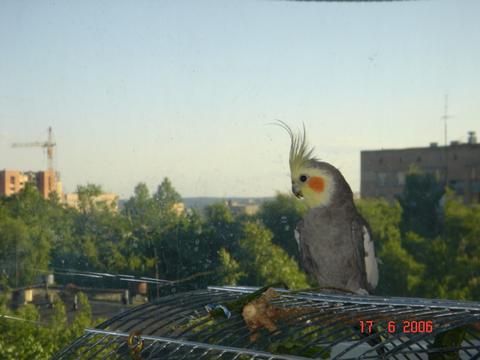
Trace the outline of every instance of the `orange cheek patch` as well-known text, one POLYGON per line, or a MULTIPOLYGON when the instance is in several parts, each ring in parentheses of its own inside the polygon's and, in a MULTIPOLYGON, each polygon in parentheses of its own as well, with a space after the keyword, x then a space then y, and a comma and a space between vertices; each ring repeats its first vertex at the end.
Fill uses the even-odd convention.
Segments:
POLYGON ((308 185, 313 191, 318 192, 323 192, 325 187, 325 180, 321 177, 311 177, 308 182, 308 185))

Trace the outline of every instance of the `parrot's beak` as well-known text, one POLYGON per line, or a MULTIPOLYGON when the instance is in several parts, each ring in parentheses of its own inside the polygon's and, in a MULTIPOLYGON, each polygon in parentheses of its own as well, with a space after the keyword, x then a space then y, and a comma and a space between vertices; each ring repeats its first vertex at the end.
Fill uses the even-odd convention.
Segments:
POLYGON ((296 184, 292 184, 292 191, 295 196, 300 199, 304 198, 302 193, 298 188, 296 184))

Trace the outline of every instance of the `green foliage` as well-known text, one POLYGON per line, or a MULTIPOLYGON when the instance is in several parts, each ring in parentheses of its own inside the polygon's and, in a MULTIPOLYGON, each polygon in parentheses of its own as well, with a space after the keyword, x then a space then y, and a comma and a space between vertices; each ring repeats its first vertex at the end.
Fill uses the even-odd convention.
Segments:
MULTIPOLYGON (((233 215, 227 205, 220 203, 206 207, 204 218, 193 211, 178 215, 172 208, 181 198, 167 177, 152 195, 144 183, 136 185, 133 195, 119 213, 94 202, 93 198, 103 191, 98 185, 79 186, 80 209, 64 207, 57 198, 43 199, 33 185, 29 184, 18 195, 0 198, 0 289, 29 285, 37 282, 37 276, 51 270, 72 269, 146 276, 179 281, 185 290, 215 284, 267 285, 281 282, 294 289, 309 287, 306 276, 298 267, 298 249, 293 233, 305 210, 297 199, 282 193, 263 204, 258 215, 254 217, 233 215)), ((396 203, 380 200, 358 200, 357 207, 370 225, 379 259, 380 281, 376 293, 386 295, 436 297, 480 300, 480 206, 466 206, 449 192, 441 198, 442 191, 429 175, 415 173, 407 175, 405 191, 396 203)), ((0 320, 0 352, 9 358, 49 358, 54 351, 81 334, 92 322, 89 306, 83 295, 79 295, 80 310, 70 326, 65 323, 65 309, 61 302, 54 303, 54 313, 46 330, 29 322, 0 320)), ((2 314, 13 314, 31 321, 38 321, 38 312, 30 305, 14 313, 7 309, 6 302, 0 291, 0 308, 2 314)), ((76 285, 107 286, 122 286, 126 284, 100 283, 96 279, 74 278, 76 285)), ((296 347, 296 343, 279 345, 283 352, 296 347)), ((59 276, 55 277, 61 284, 73 279, 59 276)))
POLYGON ((445 349, 454 349, 460 347, 462 343, 465 338, 466 330, 462 327, 458 327, 439 334, 435 336, 434 343, 429 347, 433 352, 429 354, 429 360, 460 360, 461 358, 458 350, 452 350, 448 351, 445 349), (439 352, 435 352, 434 353, 435 349, 439 349, 439 352))
POLYGON ((231 255, 225 248, 221 248, 219 252, 219 260, 220 264, 218 268, 218 272, 220 277, 220 283, 226 285, 237 285, 240 279, 246 275, 245 273, 241 271, 240 265, 231 255))
POLYGON ((94 199, 97 196, 102 195, 103 191, 100 185, 92 184, 88 184, 84 186, 83 185, 77 186, 77 190, 76 192, 78 196, 79 203, 79 207, 81 211, 85 212, 93 210, 96 206, 94 199))
POLYGON ((202 234, 212 248, 217 250, 221 248, 225 248, 231 251, 236 246, 235 237, 239 235, 240 231, 239 225, 235 220, 228 206, 222 203, 218 203, 209 206, 205 209, 206 217, 205 225, 202 234))
POLYGON ((272 243, 272 233, 263 226, 255 223, 250 222, 243 225, 243 235, 239 242, 240 247, 239 256, 239 260, 242 269, 246 274, 245 283, 251 285, 261 285, 284 282, 290 289, 304 289, 309 287, 305 274, 299 270, 298 265, 282 248, 272 243))
POLYGON ((79 310, 76 314, 71 324, 68 324, 64 305, 60 300, 56 300, 53 305, 53 314, 47 323, 41 322, 38 310, 32 305, 27 305, 23 306, 14 312, 8 310, 8 308, 0 306, 0 314, 10 316, 10 318, 4 318, 0 317, 0 350, 1 358, 6 360, 29 359, 49 359, 58 351, 69 344, 74 340, 84 333, 84 328, 96 326, 92 320, 90 306, 87 297, 83 294, 79 292, 79 310))
POLYGON ((422 277, 424 270, 423 264, 416 262, 414 258, 402 247, 399 236, 392 234, 393 236, 387 240, 377 254, 381 262, 379 266, 379 272, 380 280, 376 290, 377 294, 393 296, 414 296, 417 289, 422 286, 422 277))
POLYGON ((441 231, 440 206, 440 201, 445 191, 432 174, 425 174, 412 167, 407 175, 403 192, 398 198, 403 210, 401 226, 402 232, 412 231, 422 236, 431 237, 438 235, 441 231))
POLYGON ((298 246, 294 237, 294 230, 299 221, 301 220, 306 210, 302 203, 292 195, 288 195, 277 193, 276 197, 272 200, 268 201, 263 204, 259 213, 259 217, 263 223, 273 234, 272 240, 274 244, 281 246, 284 250, 298 261, 299 259, 299 253, 298 246))
POLYGON ((420 283, 424 267, 413 258, 403 246, 399 226, 402 215, 402 210, 398 202, 390 205, 386 200, 368 199, 357 201, 356 205, 362 215, 369 223, 376 248, 376 256, 380 260, 379 267, 379 283, 376 290, 376 294, 395 296, 411 296, 420 283))
MULTIPOLYGON (((3 359, 9 360, 24 359, 49 359, 53 353, 51 351, 51 344, 43 342, 47 338, 46 329, 36 325, 36 321, 38 321, 39 315, 35 307, 30 304, 19 309, 16 313, 12 314, 6 313, 10 316, 18 318, 23 320, 19 320, 0 318, 0 353, 3 359), (45 334, 41 331, 45 331, 45 334)), ((5 309, 2 309, 2 314, 5 314, 5 309)))
POLYGON ((7 277, 9 286, 18 286, 22 284, 29 284, 34 282, 37 272, 35 269, 39 269, 47 268, 50 260, 49 253, 53 236, 49 230, 33 225, 29 227, 20 219, 7 217, 5 218, 0 218, 0 263, 3 270, 3 275, 7 277))
POLYGON ((77 186, 77 191, 76 191, 79 197, 79 200, 87 200, 94 197, 101 195, 103 192, 103 190, 101 186, 96 184, 90 184, 90 183, 86 185, 81 185, 77 186))
POLYGON ((165 211, 170 211, 175 203, 181 202, 181 196, 177 193, 168 177, 165 177, 162 182, 158 187, 156 192, 153 197, 153 199, 159 208, 165 211))
POLYGON ((375 245, 381 247, 383 243, 391 237, 393 232, 396 233, 392 236, 397 236, 396 231, 399 227, 402 215, 402 209, 399 203, 397 201, 390 205, 385 199, 363 199, 356 201, 357 208, 370 226, 374 239, 378 241, 375 245))
POLYGON ((153 225, 155 222, 155 217, 158 215, 155 208, 155 205, 150 196, 149 190, 145 183, 139 183, 134 190, 134 195, 125 203, 124 210, 124 214, 134 225, 140 226, 153 225))
POLYGON ((192 246, 192 235, 197 231, 198 225, 193 214, 189 216, 178 216, 173 210, 173 205, 181 201, 181 197, 176 191, 168 178, 164 178, 157 191, 152 197, 145 183, 140 183, 135 187, 134 194, 126 203, 121 217, 127 221, 128 228, 123 232, 126 246, 121 248, 128 254, 125 260, 127 267, 125 271, 130 271, 134 270, 146 273, 150 276, 155 276, 156 269, 160 269, 160 275, 164 278, 177 279, 188 271, 188 265, 184 265, 186 251, 191 249, 195 251, 195 246, 192 246), (175 266, 171 265, 176 260, 175 266))
MULTIPOLYGON (((75 339, 82 335, 85 329, 92 326, 94 323, 92 316, 91 307, 87 297, 83 292, 77 293, 78 299, 78 310, 70 326, 69 325, 67 336, 71 339, 75 339)), ((95 321, 100 323, 100 320, 95 321)))
POLYGON ((476 205, 466 206, 448 190, 442 198, 443 192, 432 176, 414 171, 407 176, 405 191, 399 198, 399 203, 390 204, 383 200, 359 200, 357 206, 371 226, 378 256, 382 262, 379 266, 380 272, 380 282, 376 292, 386 295, 417 296, 431 298, 442 298, 480 300, 480 246, 478 240, 480 236, 480 207, 476 205))
MULTIPOLYGON (((154 245, 157 249, 159 260, 158 265, 161 273, 165 278, 177 280, 183 279, 201 273, 208 273, 213 270, 213 263, 212 256, 216 256, 216 254, 212 254, 206 240, 201 237, 201 229, 200 218, 194 213, 178 218, 174 225, 170 227, 161 234, 157 235, 154 240, 154 245)), ((204 277, 196 278, 196 286, 207 286, 208 278, 204 277)))
POLYGON ((480 246, 478 242, 480 231, 480 209, 479 205, 469 206, 464 205, 462 201, 447 193, 443 210, 444 221, 442 233, 434 238, 429 238, 414 234, 408 234, 407 240, 416 246, 409 246, 413 249, 420 249, 414 255, 426 265, 425 281, 421 295, 435 297, 459 299, 469 299, 476 300, 480 299, 480 246))
POLYGON ((268 347, 268 351, 277 354, 289 354, 308 358, 323 359, 331 359, 331 349, 327 346, 323 347, 317 344, 320 337, 324 337, 332 341, 336 340, 330 335, 329 337, 329 329, 324 327, 323 325, 315 325, 306 327, 290 338, 284 340, 271 342, 268 347))

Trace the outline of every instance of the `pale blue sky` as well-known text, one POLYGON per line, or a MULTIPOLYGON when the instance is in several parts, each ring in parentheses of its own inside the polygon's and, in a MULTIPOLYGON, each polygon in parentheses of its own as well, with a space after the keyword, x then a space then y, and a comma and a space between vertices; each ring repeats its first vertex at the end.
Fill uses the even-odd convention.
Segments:
POLYGON ((77 184, 99 183, 107 190, 128 197, 137 182, 144 181, 153 189, 168 175, 182 196, 271 196, 277 191, 288 191, 288 137, 280 128, 266 125, 274 119, 281 119, 296 128, 304 122, 317 155, 340 168, 356 192, 360 187, 360 150, 426 145, 432 141, 443 142, 442 112, 445 92, 449 94, 452 119, 449 124, 449 139, 465 140, 468 129, 480 131, 480 1, 442 0, 369 3, 330 3, 232 0, 204 1, 133 1, 40 1, 0 0, 0 169, 38 170, 46 166, 45 156, 40 149, 11 149, 11 142, 43 140, 48 126, 52 125, 58 146, 56 165, 67 191, 74 191, 77 184))

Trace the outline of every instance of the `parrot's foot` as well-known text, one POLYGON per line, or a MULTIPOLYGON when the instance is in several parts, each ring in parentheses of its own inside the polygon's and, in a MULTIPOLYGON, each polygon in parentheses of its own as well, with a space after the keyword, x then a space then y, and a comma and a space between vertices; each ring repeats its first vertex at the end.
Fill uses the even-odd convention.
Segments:
POLYGON ((360 288, 356 290, 355 293, 355 294, 360 295, 369 295, 369 292, 367 290, 360 288))

